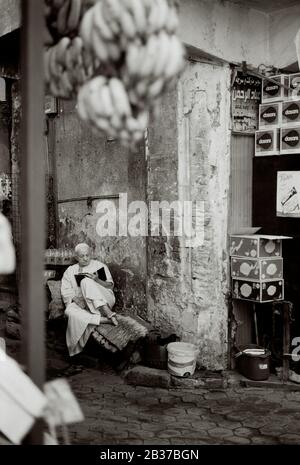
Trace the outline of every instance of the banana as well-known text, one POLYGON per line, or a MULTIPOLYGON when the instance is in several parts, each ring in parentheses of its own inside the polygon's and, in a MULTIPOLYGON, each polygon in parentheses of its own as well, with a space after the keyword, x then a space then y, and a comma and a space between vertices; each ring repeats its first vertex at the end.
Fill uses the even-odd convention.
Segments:
POLYGON ((140 70, 140 65, 141 46, 135 41, 136 42, 131 42, 128 46, 126 57, 126 64, 129 75, 134 76, 138 74, 140 70))
POLYGON ((172 34, 176 32, 179 24, 179 20, 177 12, 174 6, 169 9, 169 12, 168 19, 167 19, 165 27, 167 32, 170 34, 172 34))
POLYGON ((137 116, 137 120, 140 126, 140 129, 144 131, 147 127, 149 123, 149 112, 147 111, 141 111, 143 112, 139 112, 139 113, 137 116))
POLYGON ((102 38, 106 41, 112 40, 114 39, 114 35, 105 20, 102 13, 102 4, 103 3, 99 2, 93 7, 93 26, 97 28, 98 28, 98 32, 102 38))
POLYGON ((117 37, 120 33, 120 26, 116 18, 112 17, 111 12, 112 11, 108 8, 107 3, 103 2, 102 5, 102 12, 104 20, 105 20, 113 34, 117 37))
POLYGON ((157 20, 156 30, 158 31, 163 28, 165 28, 166 23, 167 23, 169 12, 169 7, 167 1, 168 0, 159 0, 159 7, 160 13, 157 20))
POLYGON ((158 25, 159 23, 160 25, 160 14, 161 14, 159 0, 152 0, 151 10, 149 15, 147 31, 148 35, 155 33, 159 30, 158 25))
POLYGON ((131 135, 133 142, 133 144, 140 142, 143 138, 144 136, 144 132, 139 130, 134 132, 133 131, 132 137, 131 135))
POLYGON ((155 34, 151 35, 145 48, 144 58, 142 66, 140 67, 139 74, 140 76, 144 77, 148 76, 152 74, 156 63, 157 57, 158 52, 159 54, 159 41, 156 34, 155 36, 155 34))
POLYGON ((86 95, 87 85, 83 85, 79 90, 78 92, 77 101, 77 110, 79 114, 80 117, 85 121, 86 121, 89 119, 89 115, 87 110, 86 95))
POLYGON ((125 142, 127 141, 128 142, 130 141, 131 137, 127 130, 125 129, 124 129, 120 131, 119 136, 122 141, 125 142))
POLYGON ((88 74, 92 73, 92 71, 94 67, 93 59, 90 51, 83 47, 82 52, 82 57, 83 65, 87 73, 88 74))
POLYGON ((122 122, 120 117, 115 111, 114 114, 111 116, 110 121, 113 128, 118 131, 121 130, 122 126, 122 122))
POLYGON ((162 93, 164 86, 166 82, 164 78, 160 78, 158 79, 148 87, 147 94, 148 99, 153 99, 157 97, 162 93))
POLYGON ((68 32, 72 32, 78 29, 81 12, 81 0, 70 0, 70 9, 67 22, 68 32))
POLYGON ((164 76, 168 79, 172 78, 173 77, 183 68, 184 64, 184 50, 182 45, 177 36, 173 35, 170 40, 170 54, 168 62, 164 72, 164 76))
POLYGON ((103 3, 107 12, 112 19, 119 21, 123 13, 123 8, 121 4, 120 0, 103 0, 103 3))
POLYGON ((136 93, 135 89, 130 89, 132 90, 129 90, 128 94, 129 100, 131 104, 137 106, 139 103, 139 98, 137 94, 136 93))
POLYGON ((139 97, 145 97, 146 93, 147 95, 148 84, 148 80, 140 80, 136 85, 135 91, 139 97))
POLYGON ((120 18, 119 19, 123 34, 130 40, 134 39, 137 33, 137 29, 134 22, 133 18, 130 13, 126 10, 124 9, 120 18))
POLYGON ((71 44, 66 50, 64 58, 64 63, 66 68, 72 70, 73 68, 73 62, 74 64, 73 55, 73 44, 71 44))
POLYGON ((92 49, 94 53, 98 58, 101 62, 107 62, 109 58, 108 51, 108 50, 105 43, 102 38, 99 34, 97 29, 94 28, 92 32, 92 49))
MULTIPOLYGON (((76 110, 79 116, 83 121, 87 121, 88 119, 87 113, 84 105, 80 100, 80 103, 77 97, 77 103, 75 107, 76 110)), ((79 94, 78 95, 79 97, 79 94)))
POLYGON ((110 133, 112 132, 111 129, 110 121, 105 118, 104 118, 100 116, 95 119, 94 122, 97 128, 98 128, 104 132, 106 133, 110 133))
POLYGON ((158 36, 159 39, 159 43, 158 52, 154 68, 153 69, 153 74, 158 77, 162 75, 165 69, 168 59, 170 52, 171 43, 170 36, 166 34, 166 32, 165 31, 161 31, 158 36))
POLYGON ((57 63, 57 59, 56 55, 57 51, 57 47, 55 46, 53 47, 51 47, 49 57, 49 68, 51 76, 58 77, 59 77, 62 71, 62 66, 57 63))
POLYGON ((126 0, 125 3, 127 7, 130 11, 134 19, 135 25, 138 33, 143 34, 146 32, 147 21, 146 12, 145 6, 143 1, 139 0, 126 0))
POLYGON ((103 111, 103 115, 109 118, 111 118, 112 117, 114 113, 114 109, 112 100, 109 88, 107 85, 103 85, 99 90, 98 97, 102 107, 103 111))
POLYGON ((136 118, 132 117, 128 117, 127 119, 126 117, 126 126, 129 132, 139 131, 140 129, 140 125, 136 118))
POLYGON ((99 115, 103 115, 103 108, 102 103, 99 98, 99 94, 102 87, 106 85, 106 78, 103 76, 96 76, 98 77, 94 78, 88 82, 87 87, 87 100, 91 113, 95 116, 91 119, 96 119, 99 115))
POLYGON ((93 12, 91 7, 84 15, 81 22, 79 33, 80 37, 83 39, 85 47, 87 48, 91 48, 92 46, 92 41, 93 21, 93 12))
POLYGON ((56 97, 58 97, 62 96, 62 94, 55 81, 53 79, 50 81, 49 88, 49 89, 52 95, 56 97))
POLYGON ((64 64, 65 62, 65 58, 67 49, 71 43, 71 39, 67 37, 63 37, 58 43, 56 46, 56 61, 61 64, 64 64))
POLYGON ((58 12, 57 19, 57 30, 60 35, 64 35, 67 31, 67 20, 70 7, 70 4, 71 0, 65 0, 58 12))
POLYGON ((113 104, 117 112, 120 116, 130 116, 131 114, 131 109, 127 93, 124 87, 122 82, 119 79, 115 78, 111 78, 109 82, 109 87, 112 98, 113 104))

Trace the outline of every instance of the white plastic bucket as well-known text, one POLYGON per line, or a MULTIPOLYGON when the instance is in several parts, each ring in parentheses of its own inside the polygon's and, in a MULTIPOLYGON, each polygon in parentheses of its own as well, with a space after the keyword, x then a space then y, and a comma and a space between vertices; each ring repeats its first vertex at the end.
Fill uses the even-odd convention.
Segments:
POLYGON ((196 362, 197 350, 194 344, 182 342, 175 342, 167 344, 168 358, 168 372, 175 376, 181 377, 185 377, 193 375, 196 367, 196 362))

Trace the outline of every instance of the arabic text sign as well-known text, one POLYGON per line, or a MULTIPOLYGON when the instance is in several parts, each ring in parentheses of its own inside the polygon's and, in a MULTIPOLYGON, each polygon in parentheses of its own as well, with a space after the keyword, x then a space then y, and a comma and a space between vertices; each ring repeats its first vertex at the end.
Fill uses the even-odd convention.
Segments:
POLYGON ((259 104, 261 100, 261 79, 250 75, 244 76, 242 72, 237 72, 237 73, 232 90, 232 127, 233 131, 244 132, 253 132, 258 129, 258 116, 259 104))

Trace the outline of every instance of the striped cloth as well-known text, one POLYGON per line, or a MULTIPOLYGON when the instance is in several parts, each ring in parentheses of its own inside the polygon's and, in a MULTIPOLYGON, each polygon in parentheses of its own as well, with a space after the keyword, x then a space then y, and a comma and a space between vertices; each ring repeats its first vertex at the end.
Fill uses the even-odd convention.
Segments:
POLYGON ((140 318, 136 317, 117 315, 118 326, 114 326, 110 324, 101 324, 93 330, 92 336, 98 343, 102 345, 108 350, 114 352, 117 350, 123 350, 129 342, 137 342, 140 338, 144 338, 148 333, 148 328, 140 318))

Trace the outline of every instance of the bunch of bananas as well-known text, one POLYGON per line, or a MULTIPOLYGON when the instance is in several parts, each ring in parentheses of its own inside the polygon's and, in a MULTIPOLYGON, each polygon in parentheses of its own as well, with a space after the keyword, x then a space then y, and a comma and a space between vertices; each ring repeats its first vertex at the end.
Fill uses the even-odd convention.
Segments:
POLYGON ((100 0, 84 14, 80 27, 80 35, 83 39, 86 47, 103 63, 116 67, 116 72, 125 84, 130 96, 131 103, 143 107, 160 95, 171 79, 176 76, 183 66, 184 49, 180 41, 175 34, 178 24, 177 12, 173 4, 169 4, 167 0, 100 0))
POLYGON ((148 123, 148 111, 134 110, 129 101, 128 94, 121 80, 115 77, 109 78, 102 76, 97 76, 86 83, 81 87, 78 93, 78 99, 77 108, 80 118, 89 123, 96 129, 104 132, 113 138, 120 139, 124 145, 133 146, 143 138, 145 129, 148 123))
POLYGON ((177 11, 172 0, 46 0, 50 12, 47 17, 57 18, 52 24, 58 35, 66 35, 55 47, 50 48, 46 54, 46 77, 51 91, 54 95, 69 98, 78 93, 78 107, 79 115, 95 127, 118 139, 127 145, 130 140, 134 142, 142 139, 148 118, 148 111, 154 106, 156 101, 182 69, 184 64, 184 48, 176 34, 178 23, 177 11), (80 35, 71 41, 73 33, 80 35), (116 102, 117 95, 121 100, 116 102))
POLYGON ((61 37, 68 36, 73 36, 77 35, 81 19, 87 5, 83 0, 45 0, 45 15, 48 32, 53 41, 49 43, 57 42, 61 37))
POLYGON ((79 87, 94 75, 95 69, 99 64, 85 48, 82 40, 79 36, 72 39, 68 37, 64 37, 55 45, 46 50, 44 56, 44 68, 46 84, 51 93, 57 97, 69 99, 76 96, 79 87))

